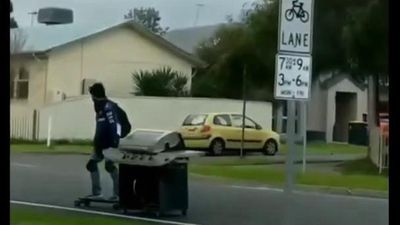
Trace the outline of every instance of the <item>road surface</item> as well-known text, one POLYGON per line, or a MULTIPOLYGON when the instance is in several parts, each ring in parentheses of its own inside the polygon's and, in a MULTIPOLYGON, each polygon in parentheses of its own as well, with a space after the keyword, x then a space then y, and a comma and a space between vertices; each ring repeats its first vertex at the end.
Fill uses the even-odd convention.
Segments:
MULTIPOLYGON (((190 179, 189 184, 189 209, 187 217, 173 216, 161 219, 207 225, 233 224, 238 225, 262 225, 269 224, 273 225, 284 224, 287 213, 286 208, 286 195, 280 190, 264 188, 258 188, 220 184, 190 179)), ((34 154, 11 154, 11 200, 48 204, 60 206, 73 207, 73 202, 76 197, 88 194, 90 188, 89 177, 85 167, 88 156, 80 155, 56 155, 34 154)), ((388 225, 388 199, 380 199, 310 193, 295 192, 293 201, 289 204, 293 213, 290 217, 296 225, 388 225)), ((111 180, 102 168, 103 188, 108 191, 104 194, 109 195, 111 188, 111 180)), ((94 210, 108 211, 112 212, 109 206, 99 206, 94 210)), ((136 213, 130 212, 136 216, 152 216, 136 213)))

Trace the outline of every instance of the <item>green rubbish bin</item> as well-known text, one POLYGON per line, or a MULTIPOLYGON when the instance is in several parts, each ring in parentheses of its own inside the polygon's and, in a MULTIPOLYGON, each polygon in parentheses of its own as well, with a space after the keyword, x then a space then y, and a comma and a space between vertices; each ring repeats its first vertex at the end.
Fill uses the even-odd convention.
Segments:
POLYGON ((363 121, 352 121, 350 122, 349 123, 348 142, 350 144, 366 146, 368 145, 368 130, 367 123, 363 121))

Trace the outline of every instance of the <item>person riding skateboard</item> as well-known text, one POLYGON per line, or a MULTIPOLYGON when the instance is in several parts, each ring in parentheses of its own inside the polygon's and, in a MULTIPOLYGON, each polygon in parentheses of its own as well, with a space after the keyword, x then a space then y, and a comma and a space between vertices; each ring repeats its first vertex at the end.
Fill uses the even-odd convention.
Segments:
MULTIPOLYGON (((121 125, 118 113, 118 105, 108 99, 106 95, 104 86, 100 83, 96 83, 91 86, 89 90, 94 106, 96 117, 96 129, 93 144, 94 150, 86 166, 87 169, 90 173, 92 188, 92 194, 87 196, 87 198, 98 199, 103 199, 100 177, 100 173, 97 164, 104 159, 103 150, 110 150, 118 148, 120 137, 121 139, 121 125)), ((105 161, 105 169, 111 176, 113 183, 113 195, 107 200, 113 201, 117 201, 119 197, 118 189, 119 181, 118 169, 112 161, 106 158, 105 161)))

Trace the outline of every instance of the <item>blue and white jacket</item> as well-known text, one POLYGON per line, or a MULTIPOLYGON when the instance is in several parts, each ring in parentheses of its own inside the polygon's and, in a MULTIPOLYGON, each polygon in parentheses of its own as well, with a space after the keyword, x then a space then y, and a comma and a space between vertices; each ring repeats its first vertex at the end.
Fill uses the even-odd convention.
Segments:
POLYGON ((119 140, 121 135, 121 126, 118 118, 117 111, 117 105, 113 102, 108 100, 105 104, 102 110, 96 113, 96 128, 94 140, 94 146, 96 150, 103 150, 109 148, 117 148, 119 144, 119 140))

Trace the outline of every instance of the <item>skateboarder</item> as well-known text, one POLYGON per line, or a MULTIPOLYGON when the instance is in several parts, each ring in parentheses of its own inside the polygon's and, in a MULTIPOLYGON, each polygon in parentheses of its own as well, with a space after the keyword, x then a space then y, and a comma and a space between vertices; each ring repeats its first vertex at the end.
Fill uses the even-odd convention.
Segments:
MULTIPOLYGON (((90 174, 92 186, 92 194, 87 196, 88 198, 97 199, 103 199, 100 179, 100 175, 97 164, 104 159, 103 150, 112 150, 117 148, 119 144, 119 140, 121 136, 121 125, 119 115, 119 109, 117 105, 106 97, 104 86, 100 83, 95 83, 89 90, 94 104, 94 108, 96 116, 96 127, 94 139, 94 151, 86 166, 86 167, 90 174)), ((113 195, 107 200, 114 201, 118 201, 118 178, 118 169, 112 161, 105 159, 105 168, 112 178, 113 184, 113 195)))

